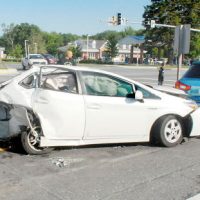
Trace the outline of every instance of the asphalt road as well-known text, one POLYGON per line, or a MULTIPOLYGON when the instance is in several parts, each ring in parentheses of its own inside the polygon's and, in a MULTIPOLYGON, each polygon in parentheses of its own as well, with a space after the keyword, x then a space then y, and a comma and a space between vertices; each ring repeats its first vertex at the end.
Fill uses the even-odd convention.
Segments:
POLYGON ((199 159, 200 151, 200 139, 193 139, 174 148, 165 148, 152 146, 144 144, 105 146, 79 148, 56 150, 49 154, 44 156, 32 156, 20 154, 19 152, 2 152, 0 155, 0 200, 25 200, 29 199, 36 200, 122 200, 131 200, 135 199, 140 200, 184 200, 200 192, 200 163, 199 159))
MULTIPOLYGON (((71 148, 55 149, 52 153, 41 156, 31 156, 23 154, 19 147, 16 143, 7 144, 1 142, 0 147, 5 148, 0 150, 0 200, 25 200, 29 199, 36 200, 129 200, 183 200, 200 193, 200 140, 196 137, 173 148, 166 148, 144 144, 131 144, 92 146, 77 148, 71 148)), ((145 68, 141 69, 121 67, 112 67, 106 66, 101 68, 132 78, 144 81, 154 79, 157 84, 157 69, 153 69, 145 68)), ((166 78, 170 80, 175 80, 176 74, 175 70, 166 70, 166 78)), ((0 76, 0 81, 4 78, 12 75, 0 76)))

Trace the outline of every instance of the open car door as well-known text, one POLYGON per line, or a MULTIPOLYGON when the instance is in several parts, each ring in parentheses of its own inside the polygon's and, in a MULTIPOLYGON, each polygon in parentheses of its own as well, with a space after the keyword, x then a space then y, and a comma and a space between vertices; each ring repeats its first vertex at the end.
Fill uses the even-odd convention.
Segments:
POLYGON ((84 131, 85 119, 84 100, 82 95, 79 95, 79 92, 76 73, 63 68, 51 67, 42 67, 40 71, 40 75, 38 87, 33 94, 32 99, 32 104, 34 112, 38 115, 40 120, 43 132, 45 138, 49 140, 53 139, 55 142, 55 146, 58 145, 56 141, 71 139, 77 140, 82 139, 84 131))

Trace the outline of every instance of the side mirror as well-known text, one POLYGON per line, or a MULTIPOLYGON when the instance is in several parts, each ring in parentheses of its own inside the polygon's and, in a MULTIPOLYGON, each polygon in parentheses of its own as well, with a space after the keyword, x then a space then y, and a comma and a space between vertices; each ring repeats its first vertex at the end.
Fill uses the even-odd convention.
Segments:
POLYGON ((133 93, 129 93, 125 96, 128 98, 135 98, 135 94, 133 93))
POLYGON ((143 97, 143 93, 141 91, 137 90, 135 93, 135 99, 139 101, 144 102, 143 97))

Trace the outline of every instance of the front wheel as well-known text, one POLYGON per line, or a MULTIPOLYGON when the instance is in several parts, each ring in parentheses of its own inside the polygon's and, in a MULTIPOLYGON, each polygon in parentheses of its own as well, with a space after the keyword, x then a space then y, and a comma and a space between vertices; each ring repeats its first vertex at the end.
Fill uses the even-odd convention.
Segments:
POLYGON ((21 137, 22 146, 23 148, 28 154, 37 155, 49 153, 52 149, 50 148, 44 147, 46 148, 42 147, 39 146, 40 142, 40 139, 41 131, 40 127, 34 127, 34 129, 32 130, 30 129, 26 131, 22 132, 21 137))
POLYGON ((161 119, 158 123, 156 129, 157 133, 157 137, 160 143, 165 146, 167 147, 171 147, 176 146, 176 145, 181 143, 183 139, 183 128, 181 120, 175 116, 171 115, 170 115, 161 119))

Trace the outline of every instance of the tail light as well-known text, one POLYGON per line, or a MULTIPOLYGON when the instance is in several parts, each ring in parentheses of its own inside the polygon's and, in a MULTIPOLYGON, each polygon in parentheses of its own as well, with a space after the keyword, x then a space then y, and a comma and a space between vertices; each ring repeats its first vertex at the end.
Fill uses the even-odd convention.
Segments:
POLYGON ((176 80, 175 87, 175 88, 180 89, 186 91, 190 90, 191 88, 191 86, 181 83, 183 82, 177 81, 176 80))

